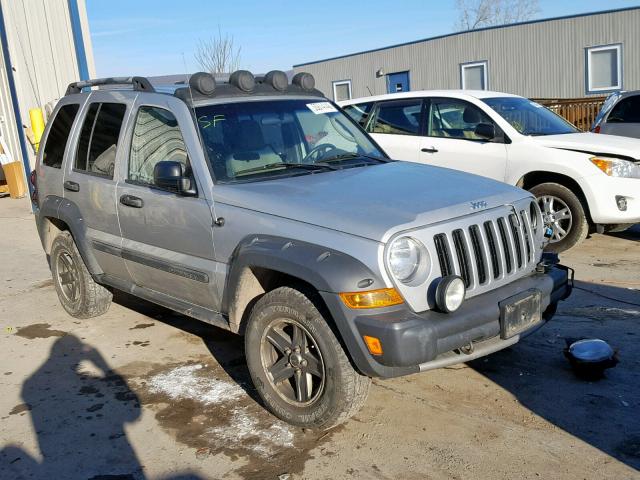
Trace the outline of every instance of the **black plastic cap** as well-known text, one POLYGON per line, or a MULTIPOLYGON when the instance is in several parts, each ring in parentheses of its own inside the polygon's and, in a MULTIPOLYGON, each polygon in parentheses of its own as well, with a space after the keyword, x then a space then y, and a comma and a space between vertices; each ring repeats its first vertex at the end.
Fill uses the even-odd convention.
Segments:
POLYGON ((294 76, 292 80, 292 84, 298 86, 304 90, 309 91, 313 90, 315 87, 315 81, 314 77, 310 74, 306 72, 300 72, 294 76))
POLYGON ((255 78, 251 72, 244 70, 240 70, 233 72, 229 78, 229 83, 239 89, 245 92, 250 92, 254 90, 255 86, 255 78))
POLYGON ((281 91, 285 91, 288 87, 288 80, 287 76, 285 72, 276 70, 272 70, 265 75, 263 83, 267 84, 271 86, 276 90, 281 91))
POLYGON ((190 76, 189 81, 189 85, 200 93, 204 95, 212 95, 215 91, 216 87, 216 83, 215 79, 211 74, 204 72, 198 72, 190 76))

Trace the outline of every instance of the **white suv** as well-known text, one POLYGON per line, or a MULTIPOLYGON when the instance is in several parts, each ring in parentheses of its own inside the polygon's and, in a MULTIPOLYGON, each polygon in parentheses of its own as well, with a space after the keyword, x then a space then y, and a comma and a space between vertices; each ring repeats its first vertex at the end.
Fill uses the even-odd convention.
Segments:
POLYGON ((498 92, 445 90, 441 91, 417 91, 362 98, 341 102, 341 107, 368 131, 388 154, 394 158, 456 169, 489 177, 530 190, 538 198, 546 224, 554 229, 549 249, 558 252, 570 248, 583 240, 590 231, 620 231, 640 221, 640 140, 622 137, 581 132, 568 122, 544 107, 523 97, 498 92))

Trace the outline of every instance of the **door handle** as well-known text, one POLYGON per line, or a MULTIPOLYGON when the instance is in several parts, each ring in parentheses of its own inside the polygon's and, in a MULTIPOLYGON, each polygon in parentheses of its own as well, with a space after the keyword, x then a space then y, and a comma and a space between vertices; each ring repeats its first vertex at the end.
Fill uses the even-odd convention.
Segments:
POLYGON ((142 208, 144 203, 142 199, 138 197, 131 195, 125 194, 120 197, 120 203, 127 206, 135 208, 142 208))
POLYGON ((438 151, 439 150, 434 147, 426 148, 427 147, 421 149, 421 151, 425 153, 437 153, 438 151))
POLYGON ((63 185, 64 189, 70 191, 74 192, 78 192, 80 189, 80 187, 78 183, 71 181, 65 181, 63 185))

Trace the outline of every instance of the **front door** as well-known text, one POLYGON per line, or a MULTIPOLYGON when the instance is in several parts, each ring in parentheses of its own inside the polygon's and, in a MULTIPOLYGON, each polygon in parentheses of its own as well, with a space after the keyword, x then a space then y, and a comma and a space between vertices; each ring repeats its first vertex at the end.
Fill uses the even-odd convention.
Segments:
POLYGON ((427 108, 426 123, 426 134, 422 139, 419 151, 419 162, 469 172, 504 182, 506 173, 507 150, 500 129, 485 112, 475 105, 464 100, 452 98, 432 98, 427 108), (480 123, 494 124, 498 137, 494 140, 488 141, 475 134, 476 126, 480 123))
POLYGON ((388 93, 392 93, 405 92, 410 90, 409 77, 409 71, 405 71, 389 74, 387 76, 387 89, 388 93))
POLYGON ((424 102, 421 98, 413 99, 388 100, 377 103, 368 125, 367 129, 379 144, 394 160, 419 161, 419 153, 422 140, 421 134, 422 128, 423 106, 424 102))
POLYGON ((145 96, 145 104, 137 102, 134 114, 135 119, 129 134, 129 161, 117 190, 117 206, 123 239, 122 254, 135 284, 209 310, 219 311, 220 301, 215 284, 216 265, 214 258, 212 211, 198 176, 204 173, 192 170, 189 151, 194 152, 197 147, 191 135, 187 143, 183 134, 191 121, 184 104, 172 97, 158 94, 153 96, 145 96), (154 167, 159 162, 168 160, 181 162, 186 175, 190 176, 197 190, 197 196, 185 196, 159 188, 154 181, 154 167))

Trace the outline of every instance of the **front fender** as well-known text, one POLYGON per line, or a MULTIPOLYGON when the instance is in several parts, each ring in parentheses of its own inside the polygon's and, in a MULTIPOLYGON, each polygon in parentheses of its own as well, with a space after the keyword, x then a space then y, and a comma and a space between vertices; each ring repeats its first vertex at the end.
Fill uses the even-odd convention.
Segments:
POLYGON ((381 277, 356 258, 330 248, 306 242, 279 237, 263 235, 253 235, 244 238, 237 246, 230 260, 230 269, 223 299, 223 311, 228 312, 231 300, 235 295, 235 291, 238 287, 240 275, 246 268, 257 267, 283 273, 307 282, 320 292, 336 293, 340 292, 378 289, 387 287, 381 277))

